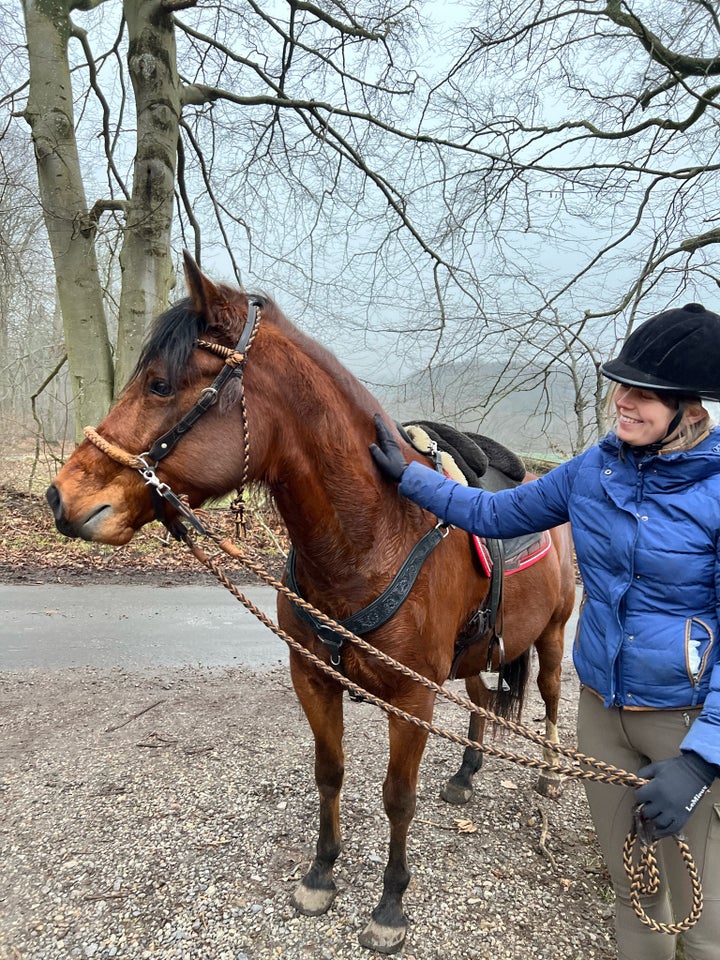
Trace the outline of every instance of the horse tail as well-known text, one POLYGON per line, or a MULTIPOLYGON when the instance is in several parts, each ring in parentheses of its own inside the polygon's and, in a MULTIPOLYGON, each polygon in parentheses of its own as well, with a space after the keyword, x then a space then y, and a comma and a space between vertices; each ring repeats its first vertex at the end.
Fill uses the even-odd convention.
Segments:
MULTIPOLYGON (((510 662, 505 663, 503 670, 503 676, 509 687, 510 691, 493 691, 489 703, 489 709, 501 717, 512 721, 519 722, 524 704, 527 686, 530 675, 530 661, 531 649, 529 648, 510 662)), ((495 731, 499 729, 496 725, 492 725, 495 731)))

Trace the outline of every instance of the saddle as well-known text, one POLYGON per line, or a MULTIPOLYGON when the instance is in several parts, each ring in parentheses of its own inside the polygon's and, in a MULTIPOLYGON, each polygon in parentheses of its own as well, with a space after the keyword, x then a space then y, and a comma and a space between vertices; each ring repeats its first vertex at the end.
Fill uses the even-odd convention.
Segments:
MULTIPOLYGON (((437 469, 458 482, 493 492, 516 486, 525 479, 526 469, 519 457, 494 439, 475 433, 463 433, 450 426, 429 421, 419 421, 403 424, 400 429, 414 448, 434 461, 437 469), (439 450, 439 459, 433 452, 439 450)), ((549 532, 545 531, 498 541, 502 550, 504 574, 509 575, 534 563, 547 553, 551 545, 549 532)), ((494 550, 487 545, 492 541, 472 535, 478 555, 486 574, 490 575, 494 550)))
MULTIPOLYGON (((483 571, 491 582, 485 607, 476 611, 463 633, 457 638, 450 677, 454 679, 462 660, 470 648, 489 636, 487 669, 479 674, 486 686, 507 692, 507 685, 503 679, 504 650, 501 632, 504 577, 528 568, 547 554, 553 545, 549 532, 543 531, 504 540, 500 540, 470 536, 483 571), (498 646, 499 668, 497 672, 491 671, 494 646, 498 646)), ((463 433, 450 426, 430 421, 416 421, 399 425, 400 431, 414 448, 431 459, 437 470, 460 483, 494 492, 516 486, 524 480, 526 473, 524 465, 517 455, 493 439, 477 433, 463 433)))

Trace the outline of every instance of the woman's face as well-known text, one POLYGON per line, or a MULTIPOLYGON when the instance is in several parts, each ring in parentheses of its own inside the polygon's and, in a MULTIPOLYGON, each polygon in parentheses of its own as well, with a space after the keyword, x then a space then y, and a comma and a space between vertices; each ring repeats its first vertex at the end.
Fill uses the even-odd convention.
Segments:
POLYGON ((615 392, 614 400, 617 416, 616 432, 619 439, 632 446, 643 446, 655 443, 665 438, 669 426, 677 410, 665 404, 655 392, 645 389, 620 385, 615 392))

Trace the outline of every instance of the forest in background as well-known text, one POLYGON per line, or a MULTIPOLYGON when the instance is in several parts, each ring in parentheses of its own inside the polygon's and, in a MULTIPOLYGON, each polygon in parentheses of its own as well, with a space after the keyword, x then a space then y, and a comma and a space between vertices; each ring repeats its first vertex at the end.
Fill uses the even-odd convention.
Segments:
POLYGON ((301 328, 330 346, 402 420, 416 413, 490 433, 518 448, 565 457, 593 442, 602 428, 605 387, 598 368, 636 322, 672 303, 712 302, 718 285, 717 171, 718 21, 713 5, 696 0, 673 4, 641 0, 630 9, 620 2, 462 2, 449 7, 439 2, 320 4, 226 2, 219 6, 188 0, 125 0, 121 3, 36 0, 21 5, 0 0, 1 149, 0 188, 0 413, 4 436, 54 463, 89 421, 97 423, 125 382, 152 318, 183 293, 180 253, 187 246, 213 277, 270 292, 301 328))

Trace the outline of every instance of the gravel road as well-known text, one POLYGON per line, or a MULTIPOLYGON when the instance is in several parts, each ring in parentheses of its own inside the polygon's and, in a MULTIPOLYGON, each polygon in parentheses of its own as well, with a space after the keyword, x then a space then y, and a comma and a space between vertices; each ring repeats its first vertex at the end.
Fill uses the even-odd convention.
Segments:
MULTIPOLYGON (((343 813, 345 847, 336 871, 340 892, 329 913, 321 918, 298 917, 289 904, 292 888, 312 859, 318 810, 312 771, 312 741, 284 666, 257 675, 245 669, 101 669, 84 667, 54 671, 25 670, 0 673, 0 856, 0 956, 5 960, 65 960, 85 957, 178 960, 352 960, 372 957, 356 940, 379 896, 388 833, 380 793, 387 748, 385 716, 371 705, 347 702, 347 767, 343 813)), ((612 960, 611 900, 580 785, 569 782, 559 802, 541 798, 533 791, 534 773, 503 761, 487 760, 473 800, 466 808, 453 808, 439 800, 438 789, 459 763, 458 747, 432 737, 421 768, 418 809, 408 845, 413 877, 404 901, 412 924, 403 952, 404 960, 612 960)), ((565 744, 573 744, 577 683, 571 664, 565 663, 560 731, 565 744)), ((467 723, 458 708, 439 702, 435 722, 464 734, 467 723)), ((534 688, 525 713, 526 724, 539 731, 542 708, 534 688)), ((511 739, 507 748, 531 755, 536 748, 511 739)))

